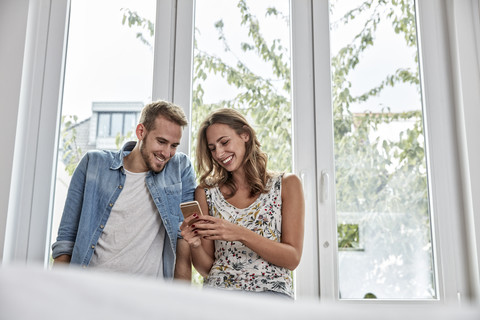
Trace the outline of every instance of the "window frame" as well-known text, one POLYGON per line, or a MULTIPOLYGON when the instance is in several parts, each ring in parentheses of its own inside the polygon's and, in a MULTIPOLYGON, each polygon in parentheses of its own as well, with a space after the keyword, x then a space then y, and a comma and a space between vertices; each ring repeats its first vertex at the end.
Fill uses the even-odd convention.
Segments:
POLYGON ((113 115, 116 114, 121 116, 121 126, 122 126, 120 134, 123 135, 127 135, 125 123, 126 117, 128 115, 133 115, 136 121, 138 120, 137 113, 132 111, 114 111, 116 112, 108 111, 99 111, 101 112, 96 112, 98 113, 98 117, 96 131, 96 137, 104 138, 108 138, 115 137, 117 133, 113 134, 112 135, 112 131, 113 115), (107 135, 103 136, 99 136, 99 132, 101 124, 100 117, 103 116, 108 116, 108 131, 107 135))
MULTIPOLYGON (((296 272, 296 289, 298 297, 319 297, 323 300, 341 303, 380 303, 385 304, 456 303, 460 300, 474 297, 476 284, 470 284, 469 275, 478 274, 478 257, 469 258, 466 248, 479 242, 478 235, 469 233, 470 243, 463 234, 465 219, 461 190, 471 191, 460 181, 461 154, 457 156, 454 85, 452 78, 447 18, 447 1, 417 0, 417 9, 425 117, 431 202, 433 213, 433 235, 437 269, 438 299, 431 301, 408 300, 398 301, 366 300, 347 301, 336 298, 338 290, 336 258, 336 230, 334 196, 333 129, 328 120, 331 116, 331 104, 328 20, 328 1, 291 0, 292 79, 294 159, 293 170, 302 180, 306 199, 305 241, 302 261, 296 272)), ((21 261, 29 264, 48 263, 50 224, 55 185, 54 175, 59 133, 60 109, 63 85, 66 42, 70 4, 69 0, 29 1, 29 9, 25 55, 8 212, 3 262, 9 263, 21 261)), ((153 99, 168 99, 184 107, 190 119, 194 0, 157 0, 157 8, 154 59, 153 99)), ((180 150, 188 154, 190 129, 186 128, 180 150)))
MULTIPOLYGON (((429 300, 347 300, 338 298, 338 280, 333 283, 321 281, 321 298, 342 303, 367 303, 400 304, 422 303, 433 304, 449 302, 454 303, 471 294, 466 275, 468 272, 465 240, 462 236, 463 227, 462 214, 452 215, 451 212, 463 212, 460 193, 461 185, 458 176, 459 160, 456 155, 455 126, 452 107, 453 105, 450 77, 445 16, 445 5, 431 0, 416 1, 417 23, 425 129, 430 204, 432 215, 432 241, 435 261, 437 298, 429 300)), ((326 150, 333 153, 331 145, 333 129, 332 122, 323 120, 332 118, 331 110, 326 110, 325 106, 331 106, 330 94, 325 88, 330 84, 330 71, 324 60, 329 55, 328 36, 328 2, 313 2, 314 35, 315 67, 315 97, 320 97, 315 101, 316 119, 320 128, 326 128, 324 133, 317 132, 317 149, 324 152, 317 152, 317 168, 328 177, 334 176, 333 162, 322 160, 326 150)), ((334 197, 330 197, 324 213, 320 205, 319 226, 329 226, 330 230, 325 232, 320 231, 320 244, 336 244, 336 234, 330 231, 336 229, 334 197)), ((338 279, 337 257, 336 246, 320 246, 320 277, 324 279, 338 279)), ((334 179, 326 178, 328 194, 335 194, 334 179)), ((319 189, 319 199, 322 199, 321 191, 319 189)), ((326 187, 320 180, 319 185, 326 187)))
POLYGON ((70 4, 68 0, 42 0, 40 1, 29 1, 26 40, 17 126, 10 192, 4 248, 3 263, 23 262, 29 264, 42 264, 46 266, 48 262, 45 255, 50 236, 50 225, 55 181, 52 174, 56 169, 57 152, 55 147, 59 141, 60 105, 63 88, 66 37, 68 33, 67 23, 69 16, 70 4))

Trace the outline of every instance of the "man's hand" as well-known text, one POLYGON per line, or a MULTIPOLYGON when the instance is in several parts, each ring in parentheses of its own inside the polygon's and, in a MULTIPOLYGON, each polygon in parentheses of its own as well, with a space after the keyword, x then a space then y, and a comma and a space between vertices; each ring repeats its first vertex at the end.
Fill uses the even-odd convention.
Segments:
POLYGON ((61 255, 54 259, 54 263, 53 265, 69 264, 71 260, 71 256, 69 255, 63 254, 65 255, 61 255))

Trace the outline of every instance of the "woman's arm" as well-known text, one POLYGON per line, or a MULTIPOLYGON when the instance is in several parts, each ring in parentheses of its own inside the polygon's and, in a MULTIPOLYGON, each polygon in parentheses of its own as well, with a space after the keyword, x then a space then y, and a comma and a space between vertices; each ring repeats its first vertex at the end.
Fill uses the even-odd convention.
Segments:
POLYGON ((202 235, 204 240, 215 240, 240 241, 270 263, 293 270, 297 267, 300 261, 303 247, 304 225, 304 213, 305 209, 303 193, 301 182, 297 176, 292 174, 288 174, 283 177, 282 186, 282 227, 281 242, 270 240, 250 230, 238 225, 233 224, 225 220, 209 216, 203 219, 211 223, 197 225, 197 234, 202 235))
POLYGON ((197 230, 197 226, 203 223, 198 223, 188 226, 188 223, 198 218, 203 219, 204 217, 208 217, 208 207, 204 190, 198 186, 195 191, 195 198, 199 203, 201 209, 204 216, 196 215, 198 216, 193 215, 185 219, 180 228, 182 231, 181 233, 184 240, 187 241, 190 246, 190 251, 194 267, 202 276, 206 277, 208 274, 214 262, 214 241, 202 239, 201 235, 198 234, 197 230))

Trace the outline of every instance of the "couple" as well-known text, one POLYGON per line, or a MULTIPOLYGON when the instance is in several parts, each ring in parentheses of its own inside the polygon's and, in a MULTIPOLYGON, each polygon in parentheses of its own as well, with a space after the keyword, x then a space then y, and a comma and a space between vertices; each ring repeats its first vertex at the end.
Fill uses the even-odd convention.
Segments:
POLYGON ((304 208, 303 191, 299 180, 294 174, 277 174, 267 171, 267 156, 262 152, 254 130, 240 113, 232 109, 220 109, 212 113, 204 120, 199 131, 196 158, 199 183, 197 188, 193 167, 186 155, 176 152, 187 120, 181 108, 167 101, 156 101, 145 106, 136 129, 138 142, 127 142, 119 152, 101 151, 90 151, 82 158, 72 177, 56 242, 51 247, 55 264, 69 263, 86 267, 168 279, 172 278, 190 280, 192 263, 205 278, 204 286, 227 289, 277 294, 293 298, 291 272, 299 263, 303 246, 304 208), (183 220, 179 204, 196 198, 204 214, 200 218, 196 215, 183 220))

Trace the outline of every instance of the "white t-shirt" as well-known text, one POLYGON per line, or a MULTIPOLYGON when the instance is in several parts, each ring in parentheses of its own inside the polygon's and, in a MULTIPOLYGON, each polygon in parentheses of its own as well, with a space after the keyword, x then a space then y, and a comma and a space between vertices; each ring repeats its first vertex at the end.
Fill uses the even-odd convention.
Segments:
POLYGON ((165 230, 159 213, 148 190, 145 179, 148 172, 134 173, 124 170, 126 175, 125 185, 113 207, 106 224, 97 244, 89 266, 98 269, 163 278, 163 268, 162 257, 165 234, 165 230))

